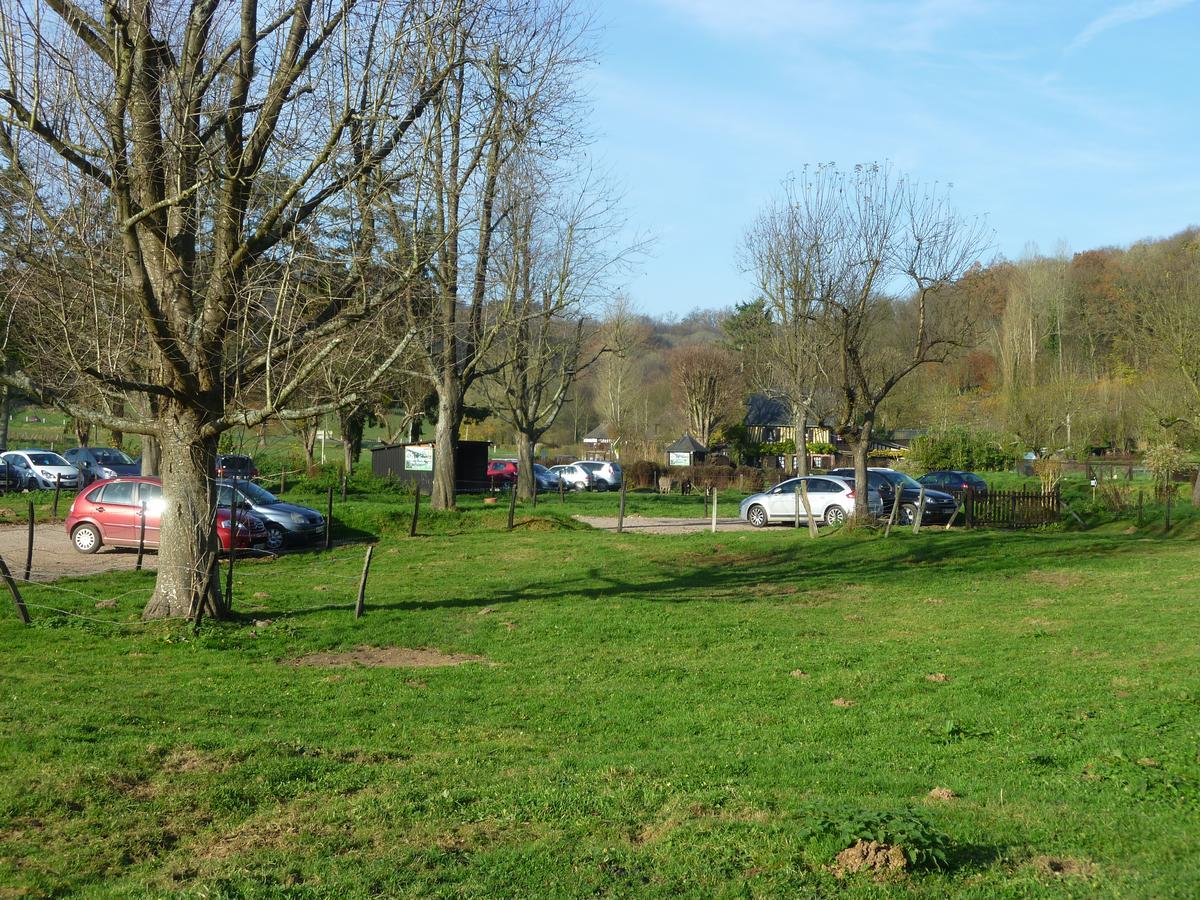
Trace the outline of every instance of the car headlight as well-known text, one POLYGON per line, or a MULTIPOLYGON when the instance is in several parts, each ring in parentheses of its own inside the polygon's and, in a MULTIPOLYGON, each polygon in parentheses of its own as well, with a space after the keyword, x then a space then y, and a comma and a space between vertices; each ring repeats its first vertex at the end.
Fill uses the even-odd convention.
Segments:
POLYGON ((40 470, 40 475, 45 478, 49 480, 54 480, 57 474, 47 470, 40 470))
POLYGON ((117 477, 117 473, 112 469, 105 467, 101 467, 99 470, 99 475, 105 479, 117 477))
POLYGON ((300 525, 306 524, 307 520, 306 516, 300 513, 292 513, 290 516, 290 520, 293 524, 300 525))

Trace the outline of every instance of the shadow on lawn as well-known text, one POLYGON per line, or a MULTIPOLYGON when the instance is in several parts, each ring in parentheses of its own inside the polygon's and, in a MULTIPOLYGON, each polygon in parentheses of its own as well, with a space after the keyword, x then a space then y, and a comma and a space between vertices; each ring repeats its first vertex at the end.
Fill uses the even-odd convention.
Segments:
MULTIPOLYGON (((804 592, 821 592, 851 584, 862 585, 912 586, 914 590, 926 589, 925 578, 931 572, 942 578, 952 576, 967 585, 987 580, 1020 578, 1040 569, 1061 570, 1080 560, 1124 554, 1145 548, 1145 544, 1117 537, 1101 540, 1089 539, 1085 545, 1065 534, 997 534, 994 540, 981 540, 977 533, 939 535, 935 540, 898 538, 887 541, 849 541, 842 543, 815 543, 811 556, 804 541, 785 548, 727 550, 724 545, 690 546, 673 556, 647 556, 644 561, 654 568, 644 573, 624 574, 617 559, 610 565, 593 565, 567 577, 532 581, 519 587, 435 599, 369 603, 372 609, 404 611, 493 607, 514 602, 558 599, 566 595, 591 598, 626 597, 661 603, 714 602, 758 602, 785 595, 801 600, 804 592)), ((280 614, 297 616, 343 607, 332 604, 280 614)))

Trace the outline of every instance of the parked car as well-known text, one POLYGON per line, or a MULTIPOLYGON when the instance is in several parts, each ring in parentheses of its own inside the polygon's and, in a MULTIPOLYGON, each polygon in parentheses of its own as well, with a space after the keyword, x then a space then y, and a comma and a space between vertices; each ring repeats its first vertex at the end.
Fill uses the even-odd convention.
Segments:
POLYGON ((258 477, 259 472, 250 456, 238 454, 221 454, 216 457, 215 466, 215 473, 217 478, 223 478, 243 480, 250 480, 258 477))
POLYGON ((555 465, 548 470, 555 478, 559 479, 565 489, 575 491, 585 490, 590 486, 591 476, 589 472, 577 464, 555 465))
MULTIPOLYGON (((809 503, 814 519, 829 525, 839 525, 855 513, 858 497, 852 478, 816 476, 785 480, 766 491, 754 494, 744 499, 739 508, 739 517, 755 527, 763 527, 774 522, 795 522, 798 505, 800 518, 807 521, 802 501, 797 497, 797 488, 806 482, 809 503)), ((878 515, 882 508, 882 500, 877 490, 871 489, 867 498, 868 508, 873 515, 878 515)))
MULTIPOLYGON (((914 478, 889 468, 871 467, 868 471, 869 487, 879 491, 883 503, 882 516, 889 516, 895 501, 896 491, 900 492, 900 507, 897 520, 902 524, 910 524, 915 521, 922 487, 914 478)), ((959 507, 958 500, 949 494, 938 490, 926 488, 923 521, 931 523, 948 522, 959 507)), ((851 468, 831 469, 829 474, 852 478, 855 471, 851 468)))
POLYGON ((535 462, 533 465, 534 476, 537 483, 537 489, 539 492, 548 491, 559 491, 559 477, 546 467, 535 462))
POLYGON ((931 488, 958 496, 968 489, 972 490, 976 496, 986 496, 989 489, 987 482, 980 476, 974 473, 957 470, 939 470, 924 474, 916 479, 919 483, 931 488))
POLYGON ((620 465, 616 462, 602 461, 576 461, 573 465, 583 468, 591 476, 591 486, 594 490, 601 491, 619 488, 621 484, 623 475, 620 465))
MULTIPOLYGON (((266 530, 266 547, 270 550, 278 550, 289 544, 300 544, 315 541, 324 537, 326 523, 321 513, 314 509, 282 501, 270 492, 253 482, 238 480, 236 488, 237 492, 236 503, 237 507, 263 520, 266 530)), ((218 481, 217 502, 219 509, 228 510, 231 501, 232 481, 218 481)))
POLYGON ((5 490, 19 490, 22 486, 22 478, 17 469, 6 461, 0 458, 0 489, 5 490))
POLYGON ((490 487, 499 488, 515 484, 517 480, 517 464, 515 460, 497 459, 489 460, 486 474, 490 487))
POLYGON ((81 483, 85 486, 95 481, 123 476, 140 475, 140 463, 135 463, 133 459, 117 448, 77 447, 66 451, 62 456, 79 470, 81 483))
POLYGON ((77 489, 80 485, 80 471, 57 453, 45 450, 32 449, 7 452, 0 457, 14 469, 19 479, 19 489, 54 489, 59 482, 63 488, 77 489))
MULTIPOLYGON (((65 522, 65 528, 75 549, 82 553, 94 553, 103 545, 129 547, 138 547, 143 507, 145 511, 145 547, 158 548, 160 541, 161 514, 164 507, 161 479, 145 477, 121 477, 98 482, 77 495, 65 522)), ((227 508, 216 510, 216 530, 220 548, 228 552, 236 530, 236 544, 239 548, 266 545, 267 533, 263 520, 246 512, 239 512, 232 520, 227 508)))

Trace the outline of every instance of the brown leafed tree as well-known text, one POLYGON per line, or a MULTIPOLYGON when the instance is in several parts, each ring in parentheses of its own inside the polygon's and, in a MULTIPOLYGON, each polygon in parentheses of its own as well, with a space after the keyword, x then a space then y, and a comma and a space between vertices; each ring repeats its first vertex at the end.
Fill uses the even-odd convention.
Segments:
POLYGON ((719 345, 708 342, 682 345, 671 352, 669 359, 673 391, 676 401, 684 411, 690 434, 707 447, 717 426, 736 413, 744 394, 739 362, 733 354, 719 345))
MULTIPOLYGON (((25 364, 0 376, 7 385, 84 421, 145 437, 148 456, 160 452, 165 505, 156 589, 144 613, 149 618, 225 613, 209 578, 215 558, 213 456, 221 433, 275 419, 308 419, 355 399, 355 391, 317 407, 299 404, 300 391, 337 351, 351 328, 362 327, 403 288, 405 272, 377 275, 391 249, 369 225, 378 202, 406 189, 414 171, 413 126, 443 105, 445 81, 464 60, 446 56, 430 67, 427 52, 446 22, 442 5, 382 0, 5 0, 0 9, 0 147, 16 184, 25 226, 18 244, 4 248, 21 277, 6 298, 4 322, 26 342, 25 364)), ((407 336, 360 381, 362 391, 406 349, 407 336)))

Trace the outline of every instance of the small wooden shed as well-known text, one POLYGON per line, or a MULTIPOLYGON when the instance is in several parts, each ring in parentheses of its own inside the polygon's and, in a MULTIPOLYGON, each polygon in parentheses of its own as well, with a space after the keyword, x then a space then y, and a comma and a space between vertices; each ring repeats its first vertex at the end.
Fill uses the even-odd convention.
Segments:
POLYGON ((702 464, 707 456, 708 450, 689 434, 686 433, 676 441, 666 448, 667 466, 671 468, 685 467, 702 464))
MULTIPOLYGON (((428 494, 432 487, 436 445, 432 442, 391 444, 372 448, 372 472, 375 476, 419 483, 423 493, 428 494)), ((484 491, 489 486, 486 474, 490 443, 486 441, 470 441, 464 440, 457 443, 456 492, 484 491)))

